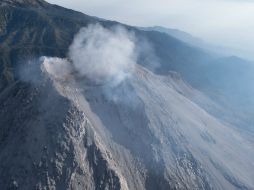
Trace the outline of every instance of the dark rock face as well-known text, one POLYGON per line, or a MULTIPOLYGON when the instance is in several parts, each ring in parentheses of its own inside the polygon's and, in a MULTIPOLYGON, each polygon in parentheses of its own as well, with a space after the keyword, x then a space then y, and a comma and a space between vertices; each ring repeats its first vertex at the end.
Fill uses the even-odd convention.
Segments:
POLYGON ((36 88, 33 88, 27 84, 18 82, 12 86, 2 94, 0 102, 1 107, 0 116, 1 124, 0 145, 1 149, 0 154, 0 179, 0 185, 1 189, 82 189, 120 189, 120 183, 118 178, 114 171, 107 166, 107 162, 103 157, 101 150, 94 144, 93 135, 87 131, 91 130, 85 119, 83 114, 68 100, 59 95, 52 87, 49 82, 42 84, 36 88), (82 155, 77 154, 77 148, 82 149, 82 155), (54 104, 58 106, 52 106, 54 104))
POLYGON ((2 0, 0 5, 2 6, 5 5, 17 6, 26 7, 39 7, 47 5, 47 3, 43 0, 2 0))
POLYGON ((43 55, 64 57, 71 42, 74 36, 82 26, 85 26, 95 20, 91 17, 56 6, 49 5, 43 1, 32 1, 34 2, 43 4, 43 6, 36 7, 32 6, 26 6, 25 2, 20 3, 25 6, 21 6, 16 5, 20 1, 7 1, 11 3, 2 2, 2 6, 0 6, 0 70, 1 75, 0 88, 1 90, 16 79, 15 70, 17 64, 23 64, 28 60, 39 57, 43 55))

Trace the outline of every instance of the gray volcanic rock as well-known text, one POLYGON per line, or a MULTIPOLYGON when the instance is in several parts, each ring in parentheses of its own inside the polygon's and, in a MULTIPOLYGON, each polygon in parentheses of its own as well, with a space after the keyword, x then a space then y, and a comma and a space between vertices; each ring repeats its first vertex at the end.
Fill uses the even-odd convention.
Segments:
POLYGON ((188 91, 196 92, 174 75, 162 77, 153 74, 142 67, 138 67, 132 79, 129 79, 112 91, 116 94, 126 94, 116 101, 107 97, 103 86, 95 84, 72 74, 66 79, 55 78, 44 71, 40 82, 34 87, 26 83, 17 83, 9 88, 1 97, 0 102, 2 109, 0 113, 1 123, 6 124, 1 129, 1 144, 0 161, 1 175, 0 186, 4 189, 12 188, 27 189, 152 189, 158 188, 163 189, 252 189, 254 184, 252 180, 254 175, 252 170, 253 164, 251 159, 254 155, 250 145, 238 133, 226 126, 206 112, 181 93, 188 91), (15 115, 6 114, 11 112, 15 115))
POLYGON ((104 157, 105 152, 97 146, 93 131, 83 112, 79 111, 69 100, 61 96, 53 87, 49 80, 35 88, 23 83, 17 83, 9 88, 1 97, 0 103, 1 107, 0 115, 1 127, 0 145, 1 149, 0 154, 0 185, 1 189, 101 189, 120 189, 120 181, 114 170, 109 167, 107 161, 104 157))
POLYGON ((18 5, 30 6, 28 5, 32 6, 36 5, 39 6, 43 4, 45 4, 47 3, 43 0, 2 0, 1 3, 2 4, 18 5))

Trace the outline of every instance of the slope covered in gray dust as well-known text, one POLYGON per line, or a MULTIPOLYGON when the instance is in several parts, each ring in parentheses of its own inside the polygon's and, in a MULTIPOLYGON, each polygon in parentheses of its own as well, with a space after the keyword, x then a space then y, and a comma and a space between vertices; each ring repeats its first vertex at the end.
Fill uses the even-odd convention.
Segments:
MULTIPOLYGON (((131 189, 153 189, 157 188, 162 189, 242 189, 249 189, 253 188, 253 163, 251 158, 253 158, 253 145, 251 145, 240 136, 236 132, 225 126, 194 103, 177 91, 176 88, 180 89, 189 88, 182 82, 181 84, 177 83, 173 77, 158 77, 147 71, 141 67, 137 69, 135 77, 126 82, 116 89, 113 90, 117 97, 108 100, 107 94, 105 98, 103 87, 87 85, 79 81, 79 87, 82 93, 80 100, 77 96, 78 102, 83 101, 87 103, 80 103, 81 109, 87 110, 88 117, 93 125, 98 127, 101 134, 106 133, 103 131, 109 131, 109 137, 104 139, 110 139, 115 143, 120 144, 123 149, 127 149, 134 160, 133 165, 135 166, 134 170, 141 167, 141 175, 145 182, 143 187, 131 187, 131 189)), ((123 155, 111 150, 117 162, 119 160, 118 155, 123 155)), ((132 184, 134 180, 126 176, 127 184, 132 184)), ((130 171, 132 175, 137 172, 130 171)), ((124 171, 125 176, 129 172, 124 171)), ((119 163, 120 166, 127 164, 119 163)), ((139 179, 138 175, 135 179, 139 179)))
POLYGON ((1 146, 0 166, 1 170, 0 186, 6 189, 10 187, 19 187, 19 189, 83 189, 222 189, 254 189, 253 180, 254 176, 253 167, 253 146, 246 141, 236 132, 221 123, 188 98, 184 92, 189 91, 196 92, 173 74, 161 77, 153 74, 142 67, 136 67, 134 76, 125 81, 119 87, 110 89, 112 96, 108 96, 108 87, 102 84, 98 85, 73 73, 63 78, 59 78, 49 74, 42 68, 44 81, 32 88, 22 83, 17 83, 7 91, 0 101, 3 108, 0 113, 0 119, 7 126, 1 146), (14 121, 12 116, 6 117, 6 112, 19 109, 14 121), (19 149, 15 148, 18 143, 20 145, 19 149))

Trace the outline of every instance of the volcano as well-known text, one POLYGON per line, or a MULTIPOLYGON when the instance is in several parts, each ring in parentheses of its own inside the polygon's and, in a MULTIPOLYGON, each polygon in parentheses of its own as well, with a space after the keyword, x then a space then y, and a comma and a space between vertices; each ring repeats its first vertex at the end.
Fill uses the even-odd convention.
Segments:
MULTIPOLYGON (((235 57, 227 58, 219 58, 212 54, 192 46, 167 34, 154 31, 145 31, 119 23, 96 18, 40 0, 3 0, 0 4, 0 149, 0 189, 45 190, 82 189, 121 189, 125 190, 132 189, 254 189, 254 153, 252 135, 252 104, 240 102, 233 104, 243 90, 242 88, 235 88, 233 92, 223 87, 229 78, 233 78, 237 73, 239 64, 244 63, 241 72, 245 74, 242 82, 251 81, 253 66, 246 61, 235 57), (87 47, 74 54, 70 54, 80 29, 99 24, 99 30, 113 31, 109 47, 118 47, 129 55, 129 49, 124 49, 127 45, 120 46, 115 44, 115 31, 122 31, 117 38, 122 43, 122 33, 130 34, 130 42, 137 44, 149 43, 152 50, 147 55, 142 44, 133 50, 131 59, 136 61, 131 70, 131 74, 113 85, 106 80, 98 81, 93 79, 101 75, 101 62, 111 63, 120 59, 111 52, 104 53, 104 43, 95 43, 97 48, 96 54, 88 53, 87 47), (90 64, 92 60, 100 61, 95 65, 100 69, 90 73, 85 64, 90 64), (235 66, 226 77, 218 71, 232 67, 227 62, 233 62, 235 66), (219 83, 210 75, 215 72, 223 83, 219 83), (249 105, 235 114, 239 104, 249 105), (87 59, 73 59, 82 54, 87 59), (85 60, 81 68, 76 65, 85 60), (103 50, 103 60, 97 57, 102 55, 103 50), (124 29, 115 29, 117 25, 124 29), (51 60, 47 65, 45 60, 51 60), (237 96, 228 96, 233 93, 237 96), (85 67, 85 72, 80 71, 85 67)), ((244 89, 251 97, 252 93, 246 85, 244 89)), ((90 40, 90 35, 84 39, 90 40)), ((118 80, 119 77, 108 80, 118 80)))

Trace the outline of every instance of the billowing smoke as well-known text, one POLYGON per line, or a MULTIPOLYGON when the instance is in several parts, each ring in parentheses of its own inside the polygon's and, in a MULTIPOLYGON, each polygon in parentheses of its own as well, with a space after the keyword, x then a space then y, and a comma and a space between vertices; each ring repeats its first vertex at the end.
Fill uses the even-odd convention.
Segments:
POLYGON ((125 79, 132 74, 135 65, 137 61, 137 56, 135 53, 135 38, 133 34, 129 32, 121 26, 116 26, 110 29, 107 29, 98 24, 94 24, 80 30, 80 32, 76 36, 71 46, 70 47, 69 56, 75 68, 80 74, 97 83, 106 83, 115 86, 121 83, 125 79))
POLYGON ((72 68, 71 67, 70 61, 69 63, 67 59, 58 58, 48 57, 41 57, 41 59, 43 62, 44 69, 46 70, 48 74, 52 76, 56 79, 63 79, 68 76, 71 72, 72 68))
MULTIPOLYGON (((120 101, 127 101, 127 105, 132 105, 137 104, 133 95, 131 85, 127 79, 134 79, 134 72, 137 68, 136 66, 137 62, 142 65, 150 69, 156 68, 158 62, 151 45, 143 38, 135 36, 134 32, 131 32, 119 25, 106 28, 98 24, 94 24, 81 29, 79 33, 75 37, 69 49, 68 56, 66 59, 54 57, 40 57, 41 68, 37 69, 40 73, 41 69, 47 73, 47 75, 56 80, 68 80, 70 75, 74 74, 72 78, 78 77, 78 82, 82 82, 83 78, 84 78, 92 84, 99 84, 104 94, 108 99, 119 102, 120 101)), ((33 77, 34 69, 25 76, 29 76, 32 82, 35 77, 33 77)), ((23 69, 27 74, 27 68, 23 69)), ((41 82, 41 79, 36 80, 41 82)), ((31 68, 30 64, 28 67, 31 68)))
POLYGON ((74 40, 69 49, 68 59, 42 57, 43 66, 49 75, 57 79, 64 78, 73 71, 95 83, 100 84, 106 84, 111 87, 115 87, 132 75, 137 61, 136 46, 135 42, 136 40, 134 34, 128 31, 124 28, 120 26, 115 26, 109 29, 107 29, 98 24, 94 24, 80 30, 80 32, 75 36, 74 40))

